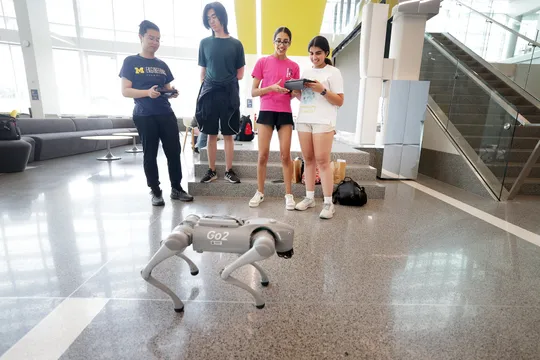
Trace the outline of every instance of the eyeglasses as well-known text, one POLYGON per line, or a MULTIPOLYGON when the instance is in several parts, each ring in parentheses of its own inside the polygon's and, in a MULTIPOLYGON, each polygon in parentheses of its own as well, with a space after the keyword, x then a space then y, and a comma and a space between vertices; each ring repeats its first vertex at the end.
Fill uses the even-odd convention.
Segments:
POLYGON ((279 39, 275 40, 274 39, 274 43, 277 45, 280 45, 281 44, 285 46, 289 46, 291 44, 290 41, 287 40, 283 41, 282 41, 279 39))

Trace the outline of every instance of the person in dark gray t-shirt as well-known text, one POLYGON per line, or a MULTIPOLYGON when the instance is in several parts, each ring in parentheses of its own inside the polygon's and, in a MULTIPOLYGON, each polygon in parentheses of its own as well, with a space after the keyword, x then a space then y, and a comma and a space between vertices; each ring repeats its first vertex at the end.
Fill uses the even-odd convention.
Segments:
POLYGON ((240 104, 238 80, 242 80, 244 73, 245 59, 244 50, 241 42, 229 35, 227 27, 228 21, 227 13, 223 5, 218 2, 213 2, 206 5, 203 12, 203 23, 206 28, 212 30, 212 36, 204 39, 200 42, 198 63, 201 68, 201 79, 202 83, 197 102, 196 118, 201 132, 208 135, 208 143, 207 147, 209 166, 207 174, 200 181, 208 183, 217 179, 217 175, 215 166, 217 147, 217 137, 219 130, 224 137, 226 165, 225 179, 233 184, 241 181, 232 169, 234 146, 233 136, 239 132, 240 124, 240 104))

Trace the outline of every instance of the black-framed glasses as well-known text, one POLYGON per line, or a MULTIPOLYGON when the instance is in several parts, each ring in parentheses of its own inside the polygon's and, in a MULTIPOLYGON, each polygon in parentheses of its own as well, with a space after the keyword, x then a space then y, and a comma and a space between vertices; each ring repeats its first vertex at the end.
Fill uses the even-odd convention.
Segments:
POLYGON ((275 41, 274 39, 274 43, 277 45, 281 45, 279 44, 286 46, 288 46, 292 43, 288 40, 281 41, 280 39, 276 39, 275 41))

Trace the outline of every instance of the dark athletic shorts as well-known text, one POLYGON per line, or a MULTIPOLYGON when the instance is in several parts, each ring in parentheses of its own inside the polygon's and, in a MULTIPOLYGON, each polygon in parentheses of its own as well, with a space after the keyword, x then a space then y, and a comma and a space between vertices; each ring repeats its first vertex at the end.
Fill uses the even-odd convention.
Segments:
POLYGON ((240 112, 237 108, 230 118, 228 118, 228 105, 230 97, 229 93, 217 90, 219 91, 213 91, 206 95, 204 97, 202 101, 211 101, 211 112, 203 119, 197 119, 202 132, 208 135, 217 135, 220 129, 222 135, 226 136, 229 135, 235 135, 239 132, 240 122, 240 112))
POLYGON ((260 111, 257 120, 258 124, 268 125, 276 128, 277 132, 282 125, 292 125, 294 130, 294 123, 292 113, 283 112, 265 111, 260 111))

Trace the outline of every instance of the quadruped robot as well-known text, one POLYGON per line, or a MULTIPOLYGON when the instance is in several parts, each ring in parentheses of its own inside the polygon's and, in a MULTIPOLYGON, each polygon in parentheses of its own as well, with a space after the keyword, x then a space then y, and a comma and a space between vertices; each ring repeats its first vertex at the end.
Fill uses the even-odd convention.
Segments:
POLYGON ((171 297, 176 312, 183 312, 184 304, 172 290, 151 275, 153 269, 163 261, 175 255, 186 261, 190 268, 191 275, 196 276, 199 272, 197 266, 186 256, 182 253, 188 246, 192 245, 195 251, 201 253, 206 251, 210 252, 233 253, 242 254, 237 259, 220 271, 221 278, 226 282, 239 287, 247 291, 254 297, 256 307, 262 309, 265 305, 264 300, 258 292, 246 284, 231 276, 232 272, 246 265, 251 265, 257 269, 261 276, 261 286, 269 286, 268 276, 256 262, 269 258, 275 253, 280 257, 290 259, 294 253, 293 248, 294 228, 290 225, 267 218, 261 218, 243 219, 230 216, 224 216, 210 215, 200 216, 192 214, 186 217, 172 232, 166 239, 161 242, 161 246, 141 272, 142 278, 171 297))

